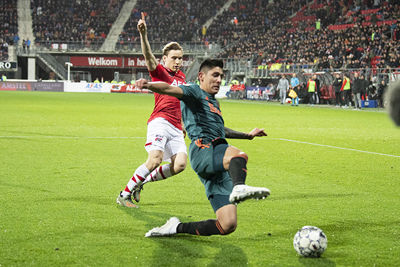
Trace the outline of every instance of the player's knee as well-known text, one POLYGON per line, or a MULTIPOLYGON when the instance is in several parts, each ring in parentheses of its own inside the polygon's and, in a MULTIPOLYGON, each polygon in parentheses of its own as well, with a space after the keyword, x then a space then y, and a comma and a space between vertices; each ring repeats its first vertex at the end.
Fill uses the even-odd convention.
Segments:
POLYGON ((231 158, 230 162, 232 162, 232 159, 243 158, 247 164, 248 160, 248 155, 244 152, 240 152, 240 153, 236 155, 231 158))
POLYGON ((235 231, 237 226, 237 221, 236 217, 224 217, 226 218, 222 218, 218 219, 220 225, 223 231, 222 231, 224 235, 230 234, 231 233, 235 231))
POLYGON ((187 158, 186 154, 183 156, 178 154, 178 155, 173 157, 172 159, 171 168, 173 172, 173 175, 177 174, 183 171, 186 167, 187 162, 187 158))
POLYGON ((248 155, 244 152, 240 152, 238 156, 239 157, 240 157, 244 158, 247 163, 248 159, 248 155))
POLYGON ((149 157, 146 163, 146 165, 149 170, 153 170, 159 166, 162 162, 162 155, 154 155, 151 157, 149 157))
POLYGON ((174 166, 174 170, 175 174, 177 174, 183 171, 186 167, 186 162, 175 162, 174 166))
POLYGON ((234 232, 236 229, 237 225, 237 221, 236 220, 233 220, 226 222, 223 226, 221 225, 223 229, 225 235, 227 235, 234 232))

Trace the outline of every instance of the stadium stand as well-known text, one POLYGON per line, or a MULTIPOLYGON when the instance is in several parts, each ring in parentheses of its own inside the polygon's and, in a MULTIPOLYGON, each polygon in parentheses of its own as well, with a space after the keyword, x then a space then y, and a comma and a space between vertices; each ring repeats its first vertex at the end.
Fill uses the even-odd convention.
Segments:
POLYGON ((0 31, 0 61, 8 61, 8 46, 14 44, 14 40, 18 41, 16 38, 18 32, 17 13, 16 1, 10 0, 2 0, 0 6, 0 26, 1 24, 0 31))
MULTIPOLYGON (((205 1, 162 0, 154 1, 138 0, 135 7, 118 40, 117 49, 130 49, 139 43, 139 37, 136 27, 137 22, 140 18, 140 12, 144 11, 149 29, 149 39, 154 43, 165 43, 169 41, 211 43, 216 42, 225 49, 219 56, 223 58, 250 58, 253 65, 291 64, 291 67, 306 68, 313 66, 315 70, 322 70, 343 68, 380 67, 399 67, 399 19, 400 14, 398 1, 314 1, 298 0, 289 2, 281 0, 272 1, 266 0, 238 0, 233 2, 230 8, 214 19, 209 28, 203 28, 204 22, 215 16, 225 1, 221 0, 215 1, 209 0, 205 1), (320 29, 316 29, 316 21, 320 21, 320 29)), ((95 49, 101 45, 125 0, 93 1, 79 0, 70 2, 58 1, 32 0, 33 25, 37 43, 49 45, 52 41, 77 42, 81 45, 95 49)))
POLYGON ((126 24, 119 38, 118 47, 123 47, 132 43, 139 42, 140 38, 137 29, 137 23, 141 16, 141 12, 145 12, 146 16, 146 22, 148 26, 148 36, 152 43, 165 43, 170 41, 189 42, 199 42, 204 41, 202 30, 202 26, 209 18, 214 16, 223 5, 225 0, 207 0, 203 1, 191 0, 187 1, 177 0, 164 0, 156 1, 138 0, 130 18, 126 24))
POLYGON ((278 23, 286 20, 288 16, 292 14, 299 6, 299 2, 276 1, 272 4, 267 1, 252 0, 250 1, 240 0, 233 3, 231 7, 226 11, 215 21, 212 24, 207 31, 206 38, 217 41, 227 49, 221 57, 252 57, 258 51, 266 46, 267 41, 274 37, 270 35, 267 32, 278 23))
POLYGON ((90 1, 86 0, 67 1, 47 0, 32 0, 32 8, 33 30, 35 34, 35 41, 36 45, 49 45, 55 41, 87 47, 94 49, 98 48, 103 42, 107 35, 112 24, 118 15, 125 0, 90 1))
POLYGON ((256 64, 291 63, 300 64, 305 66, 316 65, 318 70, 347 67, 347 68, 399 66, 399 32, 398 28, 400 11, 399 10, 400 3, 385 2, 373 11, 359 9, 358 13, 351 13, 357 18, 374 12, 386 14, 378 17, 379 21, 375 23, 364 23, 361 19, 351 19, 356 22, 350 25, 345 24, 341 25, 328 26, 326 20, 321 21, 322 27, 316 31, 315 22, 318 16, 327 17, 323 14, 341 12, 340 6, 335 5, 336 1, 328 1, 331 5, 319 5, 315 3, 300 9, 300 11, 291 18, 283 16, 284 11, 280 9, 281 3, 265 5, 268 10, 264 10, 256 5, 246 9, 245 2, 238 1, 230 10, 239 19, 237 26, 234 22, 223 24, 222 17, 219 22, 224 26, 215 23, 209 31, 207 36, 211 39, 215 38, 224 43, 228 47, 222 57, 235 58, 252 57, 256 64), (252 29, 247 33, 242 29, 252 29), (310 28, 311 22, 315 25, 310 28), (230 48, 228 44, 234 44, 230 48))
MULTIPOLYGON (((253 79, 266 79, 283 72, 300 74, 299 79, 303 82, 311 72, 362 71, 369 77, 377 72, 384 73, 400 67, 400 2, 395 0, 339 0, 295 0, 291 1, 277 0, 207 0, 203 1, 189 0, 108 0, 104 1, 82 0, 65 1, 57 0, 30 0, 34 33, 35 37, 32 57, 37 52, 39 61, 49 66, 51 57, 45 55, 49 50, 40 48, 51 48, 54 62, 58 60, 60 69, 64 69, 70 55, 62 56, 56 52, 83 52, 81 56, 111 57, 117 61, 122 56, 128 57, 134 54, 136 58, 141 56, 139 35, 136 28, 141 12, 145 12, 149 39, 155 53, 159 54, 161 46, 170 41, 179 41, 188 55, 185 73, 194 80, 198 66, 190 63, 197 57, 216 56, 225 59, 228 80, 237 77, 253 79), (105 49, 102 44, 114 44, 119 33, 119 37, 115 49, 105 49), (125 9, 121 12, 124 3, 134 3, 132 11, 125 9), (68 48, 52 48, 53 44, 67 44, 68 48), (121 31, 121 27, 130 13, 130 17, 121 31), (110 34, 113 24, 118 30, 110 34), (117 23, 117 17, 125 19, 117 23)), ((121 67, 121 75, 140 77, 141 73, 146 70, 128 69, 126 64, 121 67)), ((15 1, 5 0, 1 10, 4 14, 4 5, 16 15, 15 1)), ((2 27, 2 49, 5 39, 12 42, 12 30, 7 31, 8 36, 3 35, 7 28, 2 27)), ((332 81, 332 77, 319 75, 323 85, 329 85, 332 81)), ((72 71, 89 73, 95 71, 90 68, 77 67, 72 71)), ((103 70, 99 67, 94 75, 101 77, 103 70)), ((104 69, 109 77, 114 74, 114 70, 104 69)), ((9 17, 1 16, 3 21, 13 21, 9 17)), ((323 90, 329 99, 332 92, 323 90)))

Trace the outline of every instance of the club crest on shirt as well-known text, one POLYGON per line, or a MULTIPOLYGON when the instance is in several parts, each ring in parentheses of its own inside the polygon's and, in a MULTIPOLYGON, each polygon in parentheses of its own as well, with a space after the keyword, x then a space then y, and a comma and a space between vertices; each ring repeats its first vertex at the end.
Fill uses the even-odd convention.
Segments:
POLYGON ((162 142, 163 138, 164 137, 160 135, 156 135, 155 139, 153 140, 156 142, 162 142))

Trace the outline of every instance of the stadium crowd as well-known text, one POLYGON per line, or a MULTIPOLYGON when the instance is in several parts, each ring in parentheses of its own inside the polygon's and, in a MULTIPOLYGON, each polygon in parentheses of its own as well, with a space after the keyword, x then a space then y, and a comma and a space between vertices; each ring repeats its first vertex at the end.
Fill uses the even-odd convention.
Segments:
POLYGON ((8 46, 14 44, 14 37, 18 31, 18 21, 17 14, 16 1, 10 0, 2 0, 0 6, 0 61, 8 61, 8 46))
POLYGON ((202 41, 202 37, 205 33, 201 26, 210 18, 216 15, 217 11, 221 8, 226 1, 222 0, 206 0, 202 1, 192 0, 162 0, 156 1, 138 0, 129 20, 126 24, 123 31, 120 36, 118 44, 123 45, 139 41, 139 35, 136 28, 142 12, 146 13, 146 22, 148 26, 148 38, 153 42, 165 43, 169 41, 188 42, 195 42, 202 41))
MULTIPOLYGON (((138 0, 126 25, 118 40, 119 45, 139 42, 136 26, 142 11, 146 13, 146 22, 148 26, 148 35, 151 42, 165 43, 169 41, 213 43, 217 42, 225 49, 219 56, 223 58, 244 59, 251 59, 250 65, 270 66, 275 63, 285 63, 291 65, 297 65, 307 68, 311 66, 316 70, 372 68, 400 68, 400 2, 395 0, 350 0, 346 1, 320 0, 296 0, 292 1, 276 0, 237 0, 225 11, 214 19, 208 29, 202 26, 208 19, 213 18, 227 1, 221 0, 207 0, 203 1, 189 0, 160 0, 154 1, 138 0)), ((59 1, 54 0, 31 0, 33 27, 36 43, 45 43, 49 45, 54 41, 77 42, 85 46, 101 45, 119 14, 125 0, 92 1, 88 0, 59 1)), ((19 40, 18 36, 16 2, 11 0, 3 0, 0 9, 1 16, 0 41, 0 56, 3 60, 7 58, 9 45, 19 40)))
POLYGON ((106 37, 113 23, 118 16, 124 1, 125 0, 118 0, 96 1, 84 0, 62 1, 52 0, 32 0, 32 10, 33 28, 36 43, 51 43, 51 41, 80 42, 86 46, 94 44, 101 45, 106 37))
MULTIPOLYGON (((393 0, 352 0, 348 1, 318 0, 313 1, 301 0, 290 1, 278 0, 238 0, 233 2, 231 6, 214 20, 208 29, 202 26, 207 20, 215 16, 217 12, 225 4, 223 0, 207 0, 203 1, 187 0, 160 0, 154 1, 138 0, 130 18, 119 37, 118 44, 123 45, 139 42, 136 26, 142 11, 146 13, 149 39, 153 42, 164 43, 169 41, 210 43, 217 42, 226 49, 220 56, 224 58, 252 58, 252 64, 269 65, 276 63, 298 64, 304 66, 316 66, 316 70, 322 70, 343 68, 390 67, 400 67, 400 27, 399 23, 400 11, 400 2, 393 0)), ((36 36, 36 42, 50 42, 54 40, 81 42, 87 45, 97 42, 101 44, 118 15, 125 0, 90 1, 86 0, 63 1, 47 0, 32 0, 33 25, 36 36)))
MULTIPOLYGON (((400 3, 395 1, 376 1, 365 6, 358 6, 359 1, 348 1, 352 4, 347 7, 341 1, 324 1, 320 4, 316 1, 300 9, 302 22, 297 21, 295 16, 290 18, 290 12, 293 8, 283 8, 285 1, 277 1, 270 3, 257 0, 248 1, 239 0, 208 29, 206 38, 217 40, 227 48, 221 57, 232 58, 238 58, 249 57, 253 59, 253 63, 266 65, 276 63, 300 64, 305 66, 316 65, 318 70, 343 68, 388 67, 400 67, 400 33, 399 29, 400 3), (341 29, 329 28, 329 23, 341 23, 350 15, 353 26, 341 29), (371 6, 375 8, 374 12, 376 21, 366 16, 362 11, 371 6), (326 16, 326 14, 337 14, 338 21, 325 20, 318 20, 318 16, 329 19, 336 16, 326 16), (228 18, 232 18, 231 23, 225 23, 228 18)), ((303 1, 290 1, 294 8, 303 1)))

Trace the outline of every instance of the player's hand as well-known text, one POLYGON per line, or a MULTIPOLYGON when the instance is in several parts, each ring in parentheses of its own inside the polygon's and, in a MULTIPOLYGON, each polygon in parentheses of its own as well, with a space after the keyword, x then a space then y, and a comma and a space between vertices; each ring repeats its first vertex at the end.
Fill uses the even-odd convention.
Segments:
POLYGON ((138 28, 139 33, 143 35, 144 34, 146 34, 147 30, 147 28, 145 20, 145 16, 144 12, 141 12, 141 18, 138 22, 137 28, 138 28))
POLYGON ((135 84, 135 87, 139 89, 149 88, 148 87, 148 80, 142 78, 142 79, 137 80, 135 84))
POLYGON ((254 137, 259 136, 257 137, 266 136, 268 135, 264 132, 264 129, 255 128, 250 132, 248 134, 250 138, 248 139, 252 140, 254 137))

